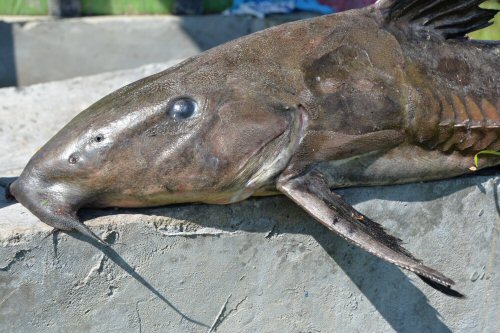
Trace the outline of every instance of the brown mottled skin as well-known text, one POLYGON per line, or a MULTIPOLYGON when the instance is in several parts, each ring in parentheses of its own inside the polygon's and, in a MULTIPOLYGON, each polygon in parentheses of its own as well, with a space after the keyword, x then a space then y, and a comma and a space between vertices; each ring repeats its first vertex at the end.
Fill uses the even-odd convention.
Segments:
MULTIPOLYGON (((243 200, 252 195, 285 194, 334 232, 379 257, 416 273, 434 287, 454 296, 461 296, 449 288, 453 281, 422 264, 400 246, 399 240, 389 235, 377 224, 356 211, 329 189, 337 187, 401 183, 450 177, 469 172, 475 153, 485 149, 500 149, 500 44, 469 41, 463 38, 465 33, 486 26, 495 12, 478 9, 478 1, 383 0, 367 8, 278 26, 222 45, 160 73, 133 83, 102 99, 77 116, 33 157, 19 179, 10 186, 10 193, 44 222, 58 229, 79 231, 99 241, 96 236, 78 220, 77 211, 84 206, 138 207, 190 202, 223 204, 243 200), (171 112, 178 100, 197 103, 197 111, 185 119, 173 118, 171 112), (457 7, 461 16, 446 11, 457 7)), ((484 157, 481 167, 500 164, 498 157, 484 157)))

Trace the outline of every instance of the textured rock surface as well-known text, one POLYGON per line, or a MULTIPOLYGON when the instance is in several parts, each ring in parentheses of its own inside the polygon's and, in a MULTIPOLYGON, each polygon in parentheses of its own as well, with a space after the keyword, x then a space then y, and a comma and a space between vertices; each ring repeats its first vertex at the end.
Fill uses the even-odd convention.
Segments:
MULTIPOLYGON (((361 188, 341 191, 347 200, 407 242, 407 247, 418 257, 456 280, 458 289, 467 295, 466 299, 458 300, 443 296, 414 277, 351 246, 332 234, 283 197, 254 199, 228 206, 189 205, 151 209, 86 211, 84 215, 93 230, 115 244, 111 250, 102 250, 79 240, 76 234, 50 234, 50 228, 41 223, 21 205, 0 199, 0 332, 210 332, 249 332, 500 332, 500 224, 497 192, 499 179, 494 177, 470 177, 439 182, 389 187, 361 188)), ((65 123, 90 103, 119 86, 165 67, 165 64, 127 71, 32 86, 20 89, 0 89, 0 184, 18 174, 31 155, 65 123)))

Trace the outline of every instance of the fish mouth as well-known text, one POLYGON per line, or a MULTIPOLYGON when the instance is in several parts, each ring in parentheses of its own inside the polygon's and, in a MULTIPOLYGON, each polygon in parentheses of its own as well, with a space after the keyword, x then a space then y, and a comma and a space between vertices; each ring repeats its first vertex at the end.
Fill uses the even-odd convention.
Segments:
POLYGON ((291 111, 291 120, 287 130, 280 135, 269 142, 253 155, 240 170, 236 179, 240 179, 245 174, 246 170, 251 169, 250 165, 256 164, 260 166, 251 176, 242 189, 236 192, 230 199, 228 203, 232 203, 244 200, 251 196, 260 189, 268 186, 288 165, 293 155, 296 151, 303 139, 308 123, 308 118, 303 106, 300 105, 291 111), (278 155, 275 151, 279 151, 278 155))

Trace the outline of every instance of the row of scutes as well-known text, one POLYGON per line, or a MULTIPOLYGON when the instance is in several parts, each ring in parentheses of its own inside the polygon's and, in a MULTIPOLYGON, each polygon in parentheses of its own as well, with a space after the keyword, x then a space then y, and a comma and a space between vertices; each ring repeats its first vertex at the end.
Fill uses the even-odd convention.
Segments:
POLYGON ((439 92, 432 92, 428 89, 424 95, 426 107, 422 114, 416 114, 411 126, 416 141, 432 149, 438 149, 445 152, 456 150, 460 151, 500 150, 500 100, 495 101, 491 98, 472 96, 461 96, 452 93, 447 96, 439 92))

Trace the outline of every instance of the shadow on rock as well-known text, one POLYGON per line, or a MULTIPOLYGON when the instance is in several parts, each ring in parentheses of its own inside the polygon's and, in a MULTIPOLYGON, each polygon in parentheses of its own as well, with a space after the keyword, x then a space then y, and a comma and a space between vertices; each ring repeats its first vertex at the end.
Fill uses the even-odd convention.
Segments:
POLYGON ((358 248, 350 245, 340 239, 334 240, 323 233, 312 235, 336 263, 349 277, 352 281, 372 304, 391 327, 394 331, 403 333, 422 332, 434 332, 443 333, 451 331, 441 320, 437 311, 429 303, 424 293, 414 285, 411 281, 398 267, 388 264, 358 248))
POLYGON ((499 199, 498 188, 500 184, 500 182, 499 180, 495 180, 494 185, 494 194, 495 208, 499 217, 500 217, 500 203, 499 199))
MULTIPOLYGON (((119 255, 119 253, 109 246, 105 246, 92 239, 77 233, 67 233, 74 238, 89 243, 100 251, 139 283, 147 289, 164 303, 177 313, 185 320, 194 324, 208 328, 211 327, 207 325, 189 317, 182 312, 144 278, 129 264, 119 255)), ((103 239, 111 245, 117 240, 117 232, 111 232, 103 239)), ((57 252, 57 235, 55 232, 53 239, 55 249, 57 252)))
POLYGON ((4 208, 17 203, 17 202, 13 197, 9 196, 6 190, 8 186, 9 185, 17 179, 19 177, 0 177, 0 209, 4 208))
MULTIPOLYGON (((339 193, 345 197, 346 201, 353 205, 374 199, 391 201, 406 202, 426 202, 431 201, 448 196, 454 193, 470 187, 477 187, 482 193, 486 193, 482 183, 492 178, 493 174, 490 176, 485 175, 475 176, 463 176, 453 179, 425 182, 421 184, 417 185, 413 183, 408 184, 384 186, 360 187, 338 190, 339 193), (415 186, 420 187, 415 191, 415 186)), ((500 172, 493 175, 500 175, 500 172)))

